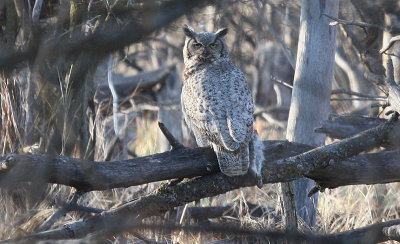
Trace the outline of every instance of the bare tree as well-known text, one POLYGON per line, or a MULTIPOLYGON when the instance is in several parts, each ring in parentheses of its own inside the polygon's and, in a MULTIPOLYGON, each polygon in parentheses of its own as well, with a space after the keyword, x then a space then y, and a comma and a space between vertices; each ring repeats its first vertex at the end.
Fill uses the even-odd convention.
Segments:
MULTIPOLYGON (((325 136, 313 132, 314 128, 318 127, 322 120, 327 119, 329 111, 330 98, 333 76, 333 72, 336 44, 336 28, 329 26, 329 19, 323 15, 324 13, 333 16, 338 16, 339 1, 335 0, 322 0, 318 1, 310 0, 302 0, 301 12, 300 28, 298 49, 293 90, 286 137, 290 141, 302 143, 317 146, 324 144, 325 136)), ((284 193, 283 198, 285 207, 286 221, 286 225, 288 229, 292 229, 296 228, 297 222, 295 213, 303 219, 308 225, 312 226, 315 222, 316 215, 315 208, 318 199, 316 194, 311 198, 307 197, 307 193, 313 186, 313 181, 304 178, 294 181, 292 188, 291 183, 283 183, 282 186, 284 193), (295 199, 296 210, 293 206, 293 196, 295 199)))
MULTIPOLYGON (((202 233, 200 243, 220 239, 217 243, 284 241, 315 243, 373 243, 398 238, 398 205, 387 194, 393 185, 370 187, 377 192, 362 204, 370 204, 370 198, 379 198, 371 210, 360 209, 344 212, 341 203, 347 202, 347 197, 334 199, 341 202, 332 208, 320 203, 315 221, 315 194, 311 202, 305 195, 311 187, 312 181, 284 185, 286 222, 289 232, 269 231, 282 229, 283 214, 275 198, 281 196, 275 187, 267 184, 288 182, 306 177, 316 182, 309 195, 328 189, 352 185, 400 182, 399 147, 400 123, 397 119, 400 112, 399 59, 400 7, 397 1, 342 1, 338 19, 338 0, 274 0, 262 1, 108 0, 0 0, 0 135, 0 239, 19 242, 54 243, 61 238, 60 243, 99 243, 108 239, 117 243, 137 238, 147 243, 159 242, 162 237, 166 242, 193 243, 183 239, 194 233, 202 233), (180 88, 183 72, 182 58, 183 34, 181 28, 184 23, 193 24, 200 29, 211 31, 220 27, 229 27, 231 35, 225 36, 234 61, 245 72, 256 102, 255 126, 264 141, 263 189, 255 189, 249 177, 229 178, 220 173, 216 157, 211 148, 189 148, 190 141, 180 124, 180 88), (316 221, 313 233, 301 233, 297 230, 298 216, 311 226, 316 221), (335 78, 332 82, 335 47, 336 25, 341 29, 337 43, 342 60, 336 59, 335 78), (387 107, 396 112, 390 120, 378 114, 378 108, 387 107), (284 141, 292 90, 293 94, 287 136, 292 142, 284 141), (371 110, 368 101, 386 102, 371 110), (382 48, 381 32, 387 32, 387 44, 382 48), (157 135, 156 120, 161 121, 160 128, 163 134, 157 135), (105 61, 111 54, 114 58, 114 65, 105 61), (327 117, 329 106, 336 115, 327 117), (365 220, 365 213, 371 213, 371 219, 365 220), (360 222, 354 225, 353 216, 360 222), (295 69, 294 87, 292 82, 295 69)), ((355 188, 351 187, 318 195, 324 200, 355 188)))

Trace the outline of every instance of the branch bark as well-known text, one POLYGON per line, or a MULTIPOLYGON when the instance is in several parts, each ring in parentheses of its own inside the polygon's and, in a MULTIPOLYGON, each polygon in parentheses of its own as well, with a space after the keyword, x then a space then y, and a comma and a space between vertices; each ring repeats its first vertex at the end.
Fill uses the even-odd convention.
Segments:
MULTIPOLYGON (((20 155, 12 154, 1 158, 2 168, 0 172, 0 187, 6 187, 24 181, 62 184, 74 187, 81 191, 105 190, 120 187, 125 187, 157 181, 177 178, 201 176, 219 172, 218 162, 211 148, 192 148, 178 147, 170 151, 145 157, 121 161, 107 162, 97 162, 55 155, 20 155)), ((317 169, 321 170, 320 182, 326 175, 345 175, 348 170, 343 171, 340 161, 381 145, 389 145, 395 143, 397 139, 392 136, 400 127, 400 122, 389 121, 355 136, 329 145, 313 149, 306 145, 284 141, 264 141, 265 160, 263 170, 263 184, 289 181, 310 174, 317 169), (338 163, 326 168, 332 160, 338 163)), ((366 182, 369 176, 368 171, 360 170, 367 165, 372 165, 367 158, 356 158, 351 163, 347 162, 342 164, 354 165, 354 171, 366 172, 364 176, 359 176, 368 184, 386 182, 381 176, 370 182, 366 182)), ((395 153, 388 157, 393 157, 393 161, 378 162, 377 167, 391 171, 391 181, 397 181, 396 171, 389 170, 395 163, 395 153)), ((251 183, 242 182, 231 189, 252 185, 251 183)), ((348 183, 357 183, 356 178, 349 176, 348 183)), ((337 187, 339 181, 332 181, 332 187, 337 187)), ((373 155, 371 161, 376 161, 373 155)), ((320 175, 312 174, 316 178, 320 175)), ((324 187, 331 187, 327 183, 324 187)), ((199 194, 198 199, 203 197, 199 194)))
POLYGON ((362 154, 348 159, 344 161, 336 162, 322 169, 316 169, 306 176, 311 178, 317 182, 323 188, 330 188, 330 189, 346 185, 369 184, 397 182, 399 181, 400 171, 400 154, 395 151, 385 151, 385 152, 366 154, 362 154))
MULTIPOLYGON (((124 226, 120 226, 118 231, 115 229, 104 232, 97 231, 94 235, 90 235, 83 239, 73 240, 70 243, 90 243, 99 242, 114 234, 112 233, 122 232, 126 230, 132 231, 137 229, 142 230, 144 229, 161 232, 169 232, 178 230, 187 232, 188 233, 208 233, 206 232, 231 234, 233 233, 237 236, 243 236, 265 238, 264 241, 276 240, 280 241, 284 240, 299 241, 303 243, 322 244, 356 244, 360 243, 367 244, 372 244, 389 240, 397 240, 394 234, 400 223, 400 219, 373 224, 365 227, 333 234, 323 235, 315 235, 308 233, 304 234, 296 231, 291 232, 271 231, 256 231, 232 226, 213 224, 205 226, 191 225, 182 226, 172 223, 168 223, 164 225, 149 225, 130 222, 124 226)), ((33 241, 46 240, 48 241, 44 243, 49 243, 49 239, 47 237, 52 234, 42 232, 25 239, 30 243, 33 241)), ((63 242, 52 239, 51 243, 66 243, 68 236, 64 236, 63 242)), ((43 242, 34 242, 38 244, 43 242)))
MULTIPOLYGON (((335 0, 323 0, 317 1, 303 0, 301 4, 301 10, 299 38, 295 73, 294 77, 292 97, 289 114, 286 138, 290 141, 309 144, 315 146, 323 145, 325 141, 325 135, 313 133, 313 129, 318 126, 320 122, 328 117, 329 113, 331 92, 333 76, 336 45, 336 38, 337 28, 329 26, 329 19, 322 14, 328 14, 337 18, 339 9, 339 1, 335 0)), ((293 182, 293 193, 287 195, 283 195, 283 201, 288 203, 293 201, 290 197, 295 196, 295 208, 289 208, 285 209, 286 214, 290 211, 297 211, 297 215, 303 219, 308 226, 313 226, 315 222, 316 214, 315 208, 318 200, 317 195, 311 198, 307 196, 307 191, 315 184, 307 179, 300 179, 293 182)), ((289 227, 288 230, 292 230, 296 229, 297 221, 292 219, 287 219, 285 224, 289 227)), ((281 184, 285 191, 289 192, 291 187, 286 184, 281 184)), ((288 216, 296 216, 296 213, 292 213, 288 216)))
POLYGON ((347 138, 368 129, 373 128, 377 126, 385 121, 384 119, 367 117, 355 115, 342 115, 340 116, 330 116, 329 120, 325 120, 321 122, 321 126, 315 129, 314 128, 314 132, 319 133, 324 133, 332 138, 339 139, 347 138))
POLYGON ((392 59, 389 57, 387 61, 386 80, 386 86, 388 90, 388 101, 391 107, 391 110, 400 113, 400 87, 399 85, 395 83, 395 74, 392 59))
MULTIPOLYGON (((254 185, 249 176, 233 178, 217 173, 195 178, 176 185, 163 185, 155 192, 139 199, 125 204, 117 208, 106 211, 89 219, 72 223, 60 229, 34 234, 34 238, 58 239, 69 238, 81 238, 94 231, 109 230, 119 231, 121 226, 138 221, 144 218, 160 214, 175 207, 206 197, 215 196, 237 188, 254 185)), ((292 143, 271 141, 264 149, 268 153, 263 169, 263 182, 268 183, 289 181, 310 174, 315 170, 325 167, 333 160, 337 162, 341 160, 355 155, 361 152, 386 143, 390 143, 389 134, 400 128, 400 122, 389 121, 374 128, 347 139, 325 146, 314 149, 299 155, 287 158, 287 156, 298 154, 299 150, 308 150, 310 146, 303 145, 299 147, 292 143)), ((204 164, 212 167, 211 171, 216 172, 218 168, 215 156, 211 149, 203 148, 190 149, 183 148, 164 153, 143 158, 140 166, 145 166, 151 163, 151 158, 155 159, 152 165, 155 168, 159 167, 158 174, 162 173, 163 164, 169 160, 177 160, 183 165, 191 164, 196 161, 203 166, 196 168, 203 172, 208 172, 204 164), (198 157, 187 158, 185 152, 189 153, 195 151, 199 152, 198 157), (147 158, 147 163, 142 161, 147 158), (169 159, 164 157, 170 155, 169 159)), ((24 156, 10 155, 3 163, 2 168, 7 170, 11 174, 23 160, 33 156, 24 156)), ((125 171, 120 171, 120 163, 99 163, 114 168, 118 168, 116 178, 130 179, 132 175, 127 176, 128 170, 133 168, 124 160, 125 171)), ((118 179, 105 179, 97 178, 98 185, 109 187, 112 182, 118 181, 118 179)), ((98 175, 92 162, 86 173, 92 173, 84 177, 88 178, 98 175)), ((69 165, 67 157, 61 157, 59 163, 69 165)), ((182 177, 189 172, 182 172, 178 177, 182 177)), ((25 162, 25 167, 32 163, 31 161, 25 162)), ((40 155, 33 163, 37 165, 40 155)), ((174 171, 175 167, 166 166, 174 171)), ((80 175, 75 170, 74 175, 80 175)), ((88 186, 87 179, 84 186, 88 186)), ((62 170, 62 175, 67 171, 62 170)), ((4 177, 1 182, 4 183, 4 177)))
POLYGON ((384 227, 382 231, 384 235, 388 237, 389 240, 393 240, 400 241, 400 225, 393 225, 395 226, 385 227, 384 227))

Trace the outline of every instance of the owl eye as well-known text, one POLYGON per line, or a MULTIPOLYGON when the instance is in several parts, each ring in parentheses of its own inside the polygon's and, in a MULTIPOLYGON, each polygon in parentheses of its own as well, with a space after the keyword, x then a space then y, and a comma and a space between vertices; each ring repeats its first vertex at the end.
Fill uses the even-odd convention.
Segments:
POLYGON ((210 47, 214 49, 215 47, 216 49, 217 45, 216 43, 213 43, 209 45, 210 47))
POLYGON ((200 48, 202 45, 199 43, 195 43, 194 42, 193 47, 198 48, 200 48))

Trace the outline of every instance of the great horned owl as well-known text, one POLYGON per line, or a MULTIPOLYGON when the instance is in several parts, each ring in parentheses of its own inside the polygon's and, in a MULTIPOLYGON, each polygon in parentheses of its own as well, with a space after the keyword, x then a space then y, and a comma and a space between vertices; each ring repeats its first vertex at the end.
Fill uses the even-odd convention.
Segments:
POLYGON ((229 57, 228 48, 224 40, 228 30, 224 28, 219 30, 215 33, 197 33, 189 26, 185 25, 183 29, 186 37, 183 53, 185 66, 183 87, 181 96, 182 108, 186 124, 194 133, 198 146, 204 147, 211 146, 216 153, 221 172, 229 176, 245 175, 250 168, 250 172, 257 180, 257 185, 262 186, 260 172, 263 159, 262 146, 257 134, 253 132, 253 117, 254 107, 251 94, 244 75, 242 71, 232 63, 229 57))

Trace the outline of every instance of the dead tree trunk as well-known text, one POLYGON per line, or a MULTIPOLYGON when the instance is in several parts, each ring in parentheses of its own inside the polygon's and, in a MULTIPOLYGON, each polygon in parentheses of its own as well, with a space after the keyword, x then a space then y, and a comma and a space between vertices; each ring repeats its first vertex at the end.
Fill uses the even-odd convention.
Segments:
MULTIPOLYGON (((287 138, 290 141, 308 144, 315 146, 322 145, 326 138, 313 132, 314 128, 318 127, 321 121, 328 117, 329 109, 329 101, 333 76, 334 61, 336 46, 336 28, 329 26, 329 19, 323 15, 323 13, 333 16, 338 16, 339 1, 333 0, 322 0, 318 1, 302 0, 301 12, 299 41, 294 81, 294 87, 292 97, 288 123, 287 138)), ((304 178, 295 181, 293 186, 297 215, 301 217, 308 225, 313 225, 315 222, 317 196, 315 195, 311 198, 307 198, 307 193, 314 183, 310 180, 304 178)), ((289 193, 288 195, 284 196, 284 202, 288 202, 293 195, 289 193)), ((284 209, 287 216, 290 211, 296 211, 293 209, 284 209)), ((288 188, 287 184, 284 188, 288 188)))

